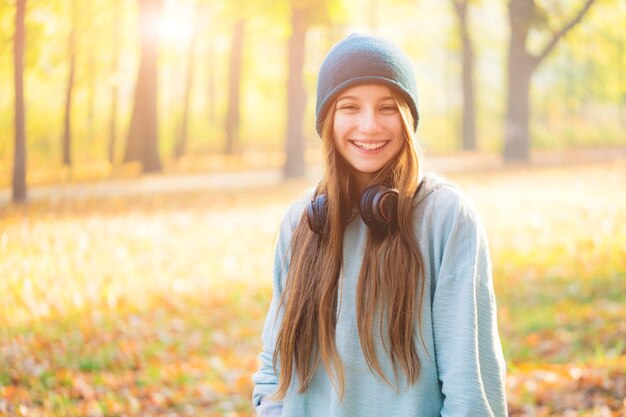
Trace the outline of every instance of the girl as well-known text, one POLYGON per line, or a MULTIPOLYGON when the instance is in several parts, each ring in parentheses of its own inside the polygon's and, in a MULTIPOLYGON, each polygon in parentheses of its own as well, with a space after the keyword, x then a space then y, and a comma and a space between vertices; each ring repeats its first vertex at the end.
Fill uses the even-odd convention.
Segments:
POLYGON ((409 60, 397 47, 380 38, 352 35, 333 47, 322 64, 318 78, 316 115, 317 129, 323 141, 325 168, 323 179, 311 197, 293 204, 281 225, 274 261, 273 297, 263 332, 264 349, 260 356, 260 370, 254 374, 253 402, 259 416, 318 417, 339 416, 391 416, 414 417, 447 416, 506 416, 505 367, 498 333, 487 240, 474 210, 461 190, 434 174, 421 175, 419 150, 413 139, 419 118, 415 80, 409 60))

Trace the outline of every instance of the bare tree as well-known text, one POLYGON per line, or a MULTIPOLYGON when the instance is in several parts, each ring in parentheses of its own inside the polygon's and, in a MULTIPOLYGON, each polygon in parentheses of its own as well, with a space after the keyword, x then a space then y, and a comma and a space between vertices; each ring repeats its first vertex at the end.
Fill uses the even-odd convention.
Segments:
POLYGON ((65 100, 64 123, 64 132, 62 142, 62 163, 67 166, 72 166, 71 150, 72 146, 71 124, 72 102, 75 75, 76 59, 76 36, 78 12, 78 7, 77 0, 73 0, 71 4, 71 27, 68 42, 68 60, 69 66, 65 100))
POLYGON ((377 33, 379 24, 380 4, 380 0, 369 0, 367 6, 367 16, 368 26, 372 33, 377 33))
POLYGON ((286 178, 294 178, 303 177, 305 173, 305 163, 304 159, 305 147, 303 132, 303 124, 306 101, 306 91, 304 86, 303 77, 305 42, 307 27, 307 9, 293 5, 291 15, 292 33, 288 45, 288 64, 287 121, 286 156, 286 161, 282 172, 286 178))
POLYGON ((473 46, 468 27, 468 6, 469 0, 452 0, 453 5, 459 24, 458 28, 462 43, 462 85, 463 97, 462 120, 462 146, 464 150, 476 150, 475 118, 475 101, 474 78, 474 57, 473 46))
POLYGON ((305 138, 303 132, 304 115, 307 97, 303 76, 306 44, 305 45, 306 34, 310 27, 317 25, 330 26, 329 10, 334 2, 330 0, 291 0, 291 36, 288 42, 287 120, 287 126, 285 147, 286 159, 283 168, 283 174, 285 178, 297 178, 305 175, 305 138))
POLYGON ((509 18, 511 33, 508 58, 507 103, 505 126, 505 135, 503 155, 506 161, 528 161, 530 150, 529 123, 530 116, 529 105, 529 90, 531 78, 538 65, 547 57, 564 35, 580 22, 595 0, 586 0, 576 15, 559 30, 555 31, 551 38, 539 53, 535 55, 528 51, 526 43, 528 33, 537 14, 537 7, 534 0, 509 0, 509 18))
POLYGON ((26 153, 25 120, 24 89, 23 76, 24 70, 23 61, 26 35, 24 21, 27 0, 16 0, 15 30, 14 41, 14 68, 15 90, 15 140, 14 157, 13 176, 12 187, 13 185, 12 201, 16 203, 20 203, 25 201, 27 197, 26 190, 26 153))
POLYGON ((109 130, 108 159, 112 165, 115 161, 115 151, 117 136, 117 115, 118 99, 119 81, 117 77, 119 62, 119 47, 121 38, 121 34, 119 26, 119 22, 121 19, 121 0, 114 0, 113 5, 113 10, 111 22, 112 36, 112 51, 111 74, 113 74, 113 78, 111 81, 111 87, 110 91, 111 97, 110 109, 109 130))
POLYGON ((229 84, 228 105, 225 128, 227 141, 225 151, 228 154, 233 154, 235 147, 235 143, 238 139, 240 119, 240 96, 241 74, 243 43, 246 19, 242 18, 237 20, 234 25, 232 38, 229 76, 229 84))
POLYGON ((185 84, 183 109, 180 132, 175 145, 174 154, 176 158, 180 157, 185 154, 188 136, 188 127, 189 111, 191 99, 191 95, 194 78, 194 58, 197 40, 197 31, 201 15, 199 8, 197 6, 192 29, 191 37, 187 54, 187 70, 185 80, 185 84))
MULTIPOLYGON (((87 138, 93 141, 95 128, 96 110, 97 80, 97 68, 98 64, 97 57, 97 49, 93 47, 89 48, 86 48, 85 61, 82 71, 86 79, 87 87, 87 132, 88 130, 87 138)), ((81 12, 84 16, 93 16, 97 11, 97 7, 93 7, 98 3, 94 1, 87 1, 83 3, 83 8, 81 12)))
POLYGON ((162 5, 162 0, 139 0, 141 35, 141 58, 138 72, 132 116, 126 146, 124 162, 137 161, 142 163, 144 171, 149 172, 161 171, 162 167, 158 150, 157 96, 157 66, 158 46, 157 35, 154 31, 154 23, 160 16, 162 5))
POLYGON ((205 24, 207 26, 208 34, 208 45, 207 58, 208 62, 207 77, 207 91, 206 91, 208 103, 208 119, 211 124, 215 122, 216 85, 215 44, 215 31, 213 22, 217 21, 213 7, 211 5, 207 5, 204 9, 208 17, 207 18, 205 24))

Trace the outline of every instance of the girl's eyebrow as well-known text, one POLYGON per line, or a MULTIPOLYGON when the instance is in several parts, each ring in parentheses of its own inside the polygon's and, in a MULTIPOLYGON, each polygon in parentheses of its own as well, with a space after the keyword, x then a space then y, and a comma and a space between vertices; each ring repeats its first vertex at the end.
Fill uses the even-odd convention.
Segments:
POLYGON ((358 97, 354 96, 350 96, 348 95, 346 96, 340 96, 337 100, 338 102, 344 100, 359 100, 358 97))

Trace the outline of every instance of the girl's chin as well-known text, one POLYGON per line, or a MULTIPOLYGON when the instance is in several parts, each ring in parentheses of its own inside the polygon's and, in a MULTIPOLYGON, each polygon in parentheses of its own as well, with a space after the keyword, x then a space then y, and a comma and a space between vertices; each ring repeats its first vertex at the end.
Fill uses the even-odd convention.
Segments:
POLYGON ((369 176, 374 177, 384 166, 384 164, 373 166, 370 165, 366 166, 355 164, 356 165, 350 164, 350 165, 355 176, 365 178, 369 176))
POLYGON ((365 161, 359 160, 355 160, 353 161, 349 161, 350 166, 355 170, 364 173, 375 173, 384 167, 390 160, 365 161))

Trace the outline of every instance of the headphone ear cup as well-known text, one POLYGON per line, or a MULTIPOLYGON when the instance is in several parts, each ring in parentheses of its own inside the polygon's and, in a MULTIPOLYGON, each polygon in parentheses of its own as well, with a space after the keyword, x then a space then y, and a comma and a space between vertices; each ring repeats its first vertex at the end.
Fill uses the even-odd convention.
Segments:
POLYGON ((376 219, 373 213, 372 209, 373 205, 373 201, 382 186, 380 185, 371 185, 366 188, 362 193, 359 206, 361 217, 366 225, 372 227, 376 226, 376 219))
POLYGON ((360 210, 361 216, 365 224, 377 230, 386 230, 396 222, 396 215, 398 196, 399 194, 397 190, 379 184, 375 184, 366 188, 363 193, 360 202, 360 210))
POLYGON ((306 210, 307 220, 309 227, 315 234, 322 235, 324 232, 326 225, 327 199, 325 194, 318 195, 308 203, 306 210))

